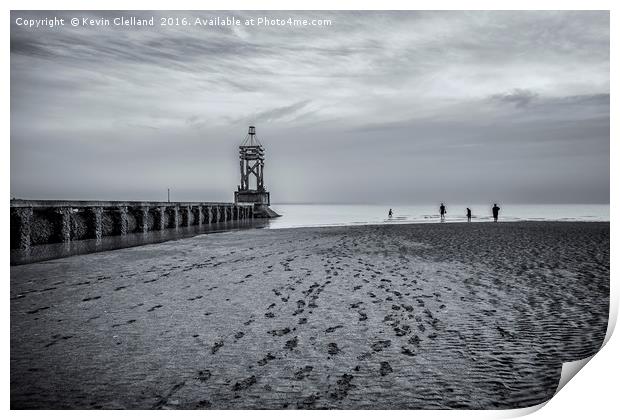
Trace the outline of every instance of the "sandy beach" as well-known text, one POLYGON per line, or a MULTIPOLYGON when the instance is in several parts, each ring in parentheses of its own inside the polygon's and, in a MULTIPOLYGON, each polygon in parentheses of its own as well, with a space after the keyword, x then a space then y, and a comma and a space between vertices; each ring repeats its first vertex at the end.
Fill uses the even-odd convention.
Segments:
POLYGON ((11 267, 11 409, 23 408, 306 409, 334 408, 349 409, 514 408, 530 406, 548 400, 555 392, 563 362, 591 356, 600 348, 606 331, 609 305, 609 223, 525 222, 517 223, 438 224, 254 230, 212 234, 187 239, 11 267))

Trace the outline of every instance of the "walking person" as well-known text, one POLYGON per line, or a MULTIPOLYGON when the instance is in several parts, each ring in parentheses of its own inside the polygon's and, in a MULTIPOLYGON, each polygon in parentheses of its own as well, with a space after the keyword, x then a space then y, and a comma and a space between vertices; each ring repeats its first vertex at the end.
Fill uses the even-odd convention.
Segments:
POLYGON ((445 221, 445 215, 447 212, 446 205, 445 207, 444 203, 441 203, 439 210, 440 210, 440 219, 441 221, 445 221))
POLYGON ((470 208, 466 208, 467 221, 470 222, 471 222, 471 210, 470 208))
POLYGON ((390 207, 388 214, 388 218, 389 218, 391 219, 393 215, 393 212, 391 208, 390 207))
POLYGON ((492 208, 492 212, 494 220, 494 222, 497 222, 498 220, 499 213, 500 207, 498 207, 497 203, 494 203, 494 205, 492 208))

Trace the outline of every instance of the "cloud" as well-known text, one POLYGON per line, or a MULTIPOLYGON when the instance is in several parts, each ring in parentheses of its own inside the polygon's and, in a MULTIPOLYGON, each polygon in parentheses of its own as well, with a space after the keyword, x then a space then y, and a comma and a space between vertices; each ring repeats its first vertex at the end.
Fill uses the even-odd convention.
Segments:
POLYGON ((491 99, 498 102, 510 104, 515 106, 521 108, 528 106, 531 102, 537 99, 539 95, 529 90, 525 89, 514 89, 509 92, 492 95, 491 99))
MULTIPOLYGON (((285 119, 295 115, 301 110, 312 102, 309 100, 301 100, 303 101, 296 102, 286 106, 278 107, 259 112, 249 118, 250 120, 255 121, 259 121, 262 123, 270 123, 285 119)), ((244 119, 248 121, 248 118, 244 119)))
POLYGON ((250 122, 256 124, 267 151, 267 181, 275 201, 393 200, 410 190, 415 200, 434 200, 434 191, 484 198, 483 185, 530 202, 540 199, 541 193, 529 195, 531 179, 525 179, 520 168, 535 167, 545 189, 558 200, 609 200, 609 13, 592 11, 413 12, 275 11, 122 12, 140 17, 203 18, 232 15, 242 19, 267 15, 282 18, 331 19, 330 27, 245 27, 63 28, 31 30, 15 25, 16 17, 114 17, 118 12, 79 11, 25 12, 11 13, 11 187, 13 196, 51 198, 62 196, 113 198, 156 195, 165 182, 181 186, 189 198, 228 199, 237 182, 236 144, 242 139, 250 122), (501 161, 502 177, 492 179, 485 175, 496 170, 501 161), (442 177, 434 176, 437 166, 442 165, 442 177))

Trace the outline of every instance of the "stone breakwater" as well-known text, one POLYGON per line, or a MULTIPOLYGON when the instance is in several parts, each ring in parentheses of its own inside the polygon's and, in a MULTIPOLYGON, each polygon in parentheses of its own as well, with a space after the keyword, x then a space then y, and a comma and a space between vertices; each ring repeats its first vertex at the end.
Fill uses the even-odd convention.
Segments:
POLYGON ((548 400, 556 391, 562 363, 596 354, 605 337, 609 308, 609 223, 528 222, 518 223, 396 225, 237 231, 11 267, 11 408, 166 408, 199 409, 283 408, 394 409, 467 408, 478 409, 527 407, 548 400))

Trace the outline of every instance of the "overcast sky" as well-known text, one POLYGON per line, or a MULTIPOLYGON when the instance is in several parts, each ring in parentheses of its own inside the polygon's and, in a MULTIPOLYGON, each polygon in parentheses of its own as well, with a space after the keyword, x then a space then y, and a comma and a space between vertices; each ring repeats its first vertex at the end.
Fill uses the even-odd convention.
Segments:
POLYGON ((371 203, 391 204, 448 202, 471 203, 609 203, 609 16, 607 12, 256 12, 118 13, 110 12, 12 12, 11 37, 11 197, 50 199, 166 200, 166 188, 171 187, 173 200, 230 201, 239 182, 237 148, 252 123, 266 149, 265 183, 274 202, 371 203), (329 27, 237 27, 231 28, 159 27, 159 16, 206 17, 233 15, 241 19, 264 16, 332 19, 329 27), (26 28, 15 25, 16 17, 86 17, 155 16, 155 28, 98 27, 26 28))

